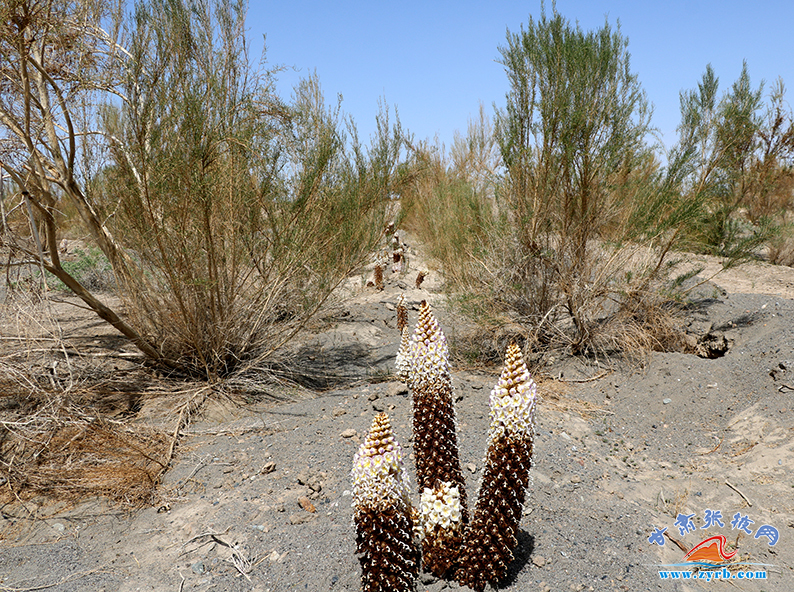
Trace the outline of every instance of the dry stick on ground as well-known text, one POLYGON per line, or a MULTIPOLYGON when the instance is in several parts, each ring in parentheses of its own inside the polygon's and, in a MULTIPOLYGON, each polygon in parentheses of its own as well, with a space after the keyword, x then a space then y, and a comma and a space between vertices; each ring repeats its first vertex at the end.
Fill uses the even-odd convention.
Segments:
POLYGON ((175 447, 180 435, 181 431, 188 425, 191 414, 195 413, 204 403, 209 395, 213 390, 213 386, 209 385, 199 389, 186 401, 181 406, 176 426, 171 438, 170 445, 161 470, 156 476, 155 481, 156 483, 167 470, 173 458, 175 447))
POLYGON ((685 553, 688 553, 690 549, 681 541, 672 537, 665 529, 664 536, 673 543, 680 549, 685 553))
POLYGON ((735 486, 726 480, 725 483, 726 485, 740 495, 743 499, 748 505, 750 507, 752 507, 752 504, 746 496, 735 486))
POLYGON ((720 438, 716 446, 712 449, 707 452, 699 454, 702 455, 708 455, 716 451, 721 445, 724 439, 724 433, 720 438))
POLYGON ((560 382, 575 383, 585 383, 595 381, 605 377, 613 372, 611 370, 603 370, 603 371, 593 376, 587 378, 581 379, 566 379, 562 377, 558 379, 560 382))

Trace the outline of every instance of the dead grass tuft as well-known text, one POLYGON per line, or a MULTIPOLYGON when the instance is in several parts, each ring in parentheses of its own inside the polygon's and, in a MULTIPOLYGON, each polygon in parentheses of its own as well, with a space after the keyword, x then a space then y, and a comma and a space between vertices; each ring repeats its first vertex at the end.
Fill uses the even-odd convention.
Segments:
POLYGON ((615 314, 611 315, 601 322, 601 326, 595 335, 594 350, 610 354, 620 352, 623 357, 635 360, 645 358, 649 352, 683 351, 686 346, 683 324, 679 311, 680 307, 674 302, 665 299, 657 294, 649 293, 641 296, 629 295, 615 314))
POLYGON ((567 387, 564 383, 557 380, 545 379, 536 377, 536 382, 538 386, 538 391, 541 395, 542 405, 555 411, 566 413, 574 413, 586 420, 590 420, 608 415, 612 415, 614 413, 593 403, 579 399, 573 398, 569 396, 567 387))
POLYGON ((38 496, 56 498, 62 501, 76 501, 89 496, 103 496, 115 501, 135 506, 153 503, 154 488, 170 462, 172 438, 164 432, 91 413, 61 397, 54 397, 35 405, 32 413, 4 414, 0 424, 0 473, 5 481, 0 491, 0 502, 23 501, 38 496))

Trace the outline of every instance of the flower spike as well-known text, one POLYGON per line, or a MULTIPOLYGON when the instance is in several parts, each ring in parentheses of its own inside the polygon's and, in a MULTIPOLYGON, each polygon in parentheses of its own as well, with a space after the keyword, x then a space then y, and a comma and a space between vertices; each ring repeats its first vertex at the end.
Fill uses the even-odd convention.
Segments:
POLYGON ((397 316, 397 330, 402 334, 403 330, 407 328, 408 322, 408 315, 407 308, 405 304, 405 299, 404 294, 401 294, 398 301, 396 308, 397 316))
POLYGON ((439 576, 443 576, 453 564, 458 553, 460 536, 459 532, 460 526, 468 521, 465 485, 458 454, 453 394, 446 338, 426 301, 422 301, 417 325, 410 343, 408 377, 407 383, 413 394, 413 427, 417 477, 419 489, 444 498, 454 494, 457 520, 444 521, 424 532, 423 549, 424 553, 423 560, 425 569, 439 576))
POLYGON ((354 458, 351 476, 353 485, 354 520, 357 530, 357 551, 362 568, 362 592, 409 592, 414 590, 419 564, 419 552, 414 543, 412 511, 409 495, 409 480, 403 465, 401 446, 394 437, 387 413, 381 413, 375 417, 371 428, 354 458))
POLYGON ((517 543, 517 533, 529 480, 533 449, 536 386, 528 371, 520 349, 514 342, 507 347, 505 366, 498 382, 491 393, 489 439, 482 484, 479 492, 473 517, 464 534, 464 544, 457 576, 458 582, 480 592, 484 589, 487 582, 496 583, 504 577, 517 543))

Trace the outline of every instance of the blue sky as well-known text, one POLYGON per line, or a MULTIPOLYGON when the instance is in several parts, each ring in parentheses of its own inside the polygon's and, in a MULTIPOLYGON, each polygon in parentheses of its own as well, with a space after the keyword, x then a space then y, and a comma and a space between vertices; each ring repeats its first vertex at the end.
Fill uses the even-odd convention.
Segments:
MULTIPOLYGON (((298 80, 316 70, 329 103, 341 93, 343 110, 353 117, 365 143, 372 132, 379 99, 398 109, 402 125, 419 140, 436 138, 449 148, 456 130, 465 132, 468 120, 476 115, 481 101, 492 114, 494 104, 503 105, 507 84, 503 67, 497 62, 507 29, 516 31, 532 17, 540 16, 540 2, 425 1, 389 2, 380 1, 251 1, 247 21, 254 57, 260 53, 263 34, 267 38, 267 64, 289 67, 279 74, 278 90, 286 99, 298 80)), ((665 146, 670 147, 676 139, 680 90, 695 88, 709 62, 713 65, 723 91, 737 78, 746 59, 754 87, 764 80, 765 92, 778 77, 794 86, 794 2, 787 0, 750 2, 679 0, 658 1, 557 0, 557 11, 586 30, 602 27, 606 16, 613 27, 619 19, 622 33, 628 38, 631 64, 654 107, 653 124, 660 130, 665 146)), ((794 91, 788 90, 787 99, 794 104, 794 91)))

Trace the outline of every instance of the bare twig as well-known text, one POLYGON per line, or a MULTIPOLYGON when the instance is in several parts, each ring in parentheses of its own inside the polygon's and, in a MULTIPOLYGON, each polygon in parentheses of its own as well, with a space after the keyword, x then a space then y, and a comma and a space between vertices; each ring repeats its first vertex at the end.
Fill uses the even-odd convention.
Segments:
POLYGON ((231 547, 232 551, 232 557, 229 561, 235 569, 249 581, 251 581, 250 575, 248 575, 253 568, 256 558, 254 557, 249 560, 241 551, 239 545, 235 545, 231 547))
POLYGON ((704 453, 701 453, 701 455, 708 455, 716 451, 721 445, 724 439, 724 434, 719 440, 719 441, 715 447, 709 451, 704 453))
POLYGON ((681 541, 673 537, 665 530, 664 536, 674 544, 685 553, 689 553, 689 548, 681 541))
POLYGON ((746 496, 735 486, 726 480, 725 483, 726 485, 740 495, 743 499, 748 505, 750 507, 752 507, 752 504, 746 496))
POLYGON ((574 383, 585 383, 595 381, 603 378, 608 375, 613 371, 609 370, 603 370, 603 371, 593 376, 587 378, 581 379, 566 379, 561 377, 557 379, 561 382, 574 383))
POLYGON ((193 413, 201 407, 209 394, 212 390, 213 386, 207 386, 201 388, 197 391, 186 401, 182 405, 175 429, 171 437, 171 442, 164 463, 162 463, 162 469, 158 475, 156 481, 162 476, 168 468, 173 457, 175 447, 180 435, 181 431, 188 425, 190 416, 193 413))

